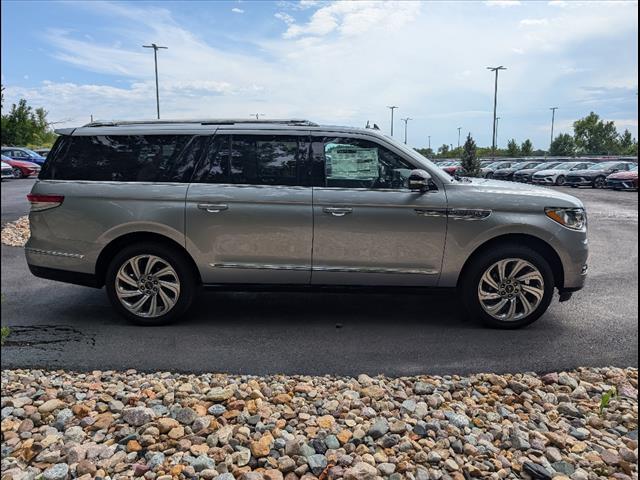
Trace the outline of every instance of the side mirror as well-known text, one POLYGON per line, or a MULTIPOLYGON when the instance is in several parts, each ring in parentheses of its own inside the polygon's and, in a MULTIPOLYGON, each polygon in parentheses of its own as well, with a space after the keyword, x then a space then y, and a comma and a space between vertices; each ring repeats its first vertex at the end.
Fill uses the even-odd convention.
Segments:
POLYGON ((422 169, 415 169, 411 171, 408 181, 408 186, 410 190, 415 191, 419 191, 423 193, 429 191, 432 178, 429 173, 422 169))

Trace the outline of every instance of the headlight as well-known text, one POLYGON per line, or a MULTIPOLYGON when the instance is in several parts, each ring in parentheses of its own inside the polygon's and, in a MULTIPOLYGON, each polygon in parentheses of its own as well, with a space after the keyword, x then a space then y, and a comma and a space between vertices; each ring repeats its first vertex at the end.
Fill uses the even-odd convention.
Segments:
POLYGON ((586 228, 587 222, 587 218, 585 210, 582 208, 559 208, 547 207, 545 210, 545 214, 551 219, 564 226, 573 230, 582 230, 586 228))

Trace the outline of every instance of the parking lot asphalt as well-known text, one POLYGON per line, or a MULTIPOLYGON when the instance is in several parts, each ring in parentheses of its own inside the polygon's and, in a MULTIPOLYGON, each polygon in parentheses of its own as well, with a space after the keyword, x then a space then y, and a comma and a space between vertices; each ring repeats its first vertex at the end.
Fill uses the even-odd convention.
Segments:
MULTIPOLYGON (((587 287, 565 303, 554 302, 547 313, 531 327, 516 331, 490 330, 464 315, 454 294, 421 295, 328 293, 203 293, 189 319, 166 327, 139 327, 128 324, 111 310, 104 291, 42 280, 29 275, 22 249, 2 245, 2 325, 8 325, 12 331, 2 351, 1 368, 31 367, 81 370, 134 368, 143 371, 225 372, 251 374, 287 373, 352 375, 362 373, 396 375, 534 371, 543 372, 585 366, 638 366, 638 193, 562 188, 584 200, 589 215, 591 258, 587 287)), ((29 210, 25 198, 34 180, 14 180, 2 183, 2 223, 15 219, 29 210)))

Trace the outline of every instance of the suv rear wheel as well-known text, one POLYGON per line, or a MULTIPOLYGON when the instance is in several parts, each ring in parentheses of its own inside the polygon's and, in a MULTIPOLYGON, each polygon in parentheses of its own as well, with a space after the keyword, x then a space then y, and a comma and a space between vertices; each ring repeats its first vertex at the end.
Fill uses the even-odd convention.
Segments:
POLYGON ((142 325, 158 325, 170 323, 180 319, 190 307, 196 295, 197 283, 191 266, 181 253, 159 243, 144 243, 126 247, 115 256, 108 268, 105 281, 108 297, 116 310, 127 319, 142 325))
POLYGON ((462 293, 467 309, 474 317, 479 318, 489 326, 506 329, 513 329, 523 327, 534 322, 546 311, 553 297, 554 287, 553 273, 547 261, 537 252, 527 247, 512 245, 501 245, 498 250, 477 257, 465 272, 465 277, 461 283, 462 293))

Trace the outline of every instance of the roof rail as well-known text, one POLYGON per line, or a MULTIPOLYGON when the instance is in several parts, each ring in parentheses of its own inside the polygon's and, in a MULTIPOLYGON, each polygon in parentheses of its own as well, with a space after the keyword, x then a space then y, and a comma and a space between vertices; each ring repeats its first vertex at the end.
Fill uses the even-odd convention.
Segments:
POLYGON ((253 124, 266 124, 300 126, 319 126, 315 123, 304 119, 271 119, 267 120, 247 119, 216 119, 182 120, 172 119, 170 120, 118 121, 96 121, 85 124, 83 127, 129 126, 132 125, 155 125, 188 124, 213 125, 253 124))

